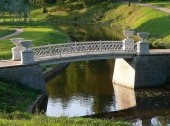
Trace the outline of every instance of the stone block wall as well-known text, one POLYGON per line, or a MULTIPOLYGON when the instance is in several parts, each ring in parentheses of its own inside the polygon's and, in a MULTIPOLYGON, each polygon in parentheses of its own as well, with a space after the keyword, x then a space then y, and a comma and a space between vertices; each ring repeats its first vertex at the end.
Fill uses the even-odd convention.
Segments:
POLYGON ((31 65, 22 65, 6 67, 1 67, 0 70, 0 78, 3 78, 18 82, 32 88, 41 90, 45 91, 46 90, 45 85, 45 83, 43 73, 41 67, 37 64, 33 64, 31 65))

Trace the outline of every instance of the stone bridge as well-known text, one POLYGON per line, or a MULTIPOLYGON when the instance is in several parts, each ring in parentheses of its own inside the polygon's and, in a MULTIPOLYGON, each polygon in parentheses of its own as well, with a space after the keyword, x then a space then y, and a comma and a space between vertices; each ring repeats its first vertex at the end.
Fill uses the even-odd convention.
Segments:
POLYGON ((37 63, 41 64, 60 63, 70 62, 86 60, 108 59, 121 58, 130 58, 134 57, 137 53, 136 44, 128 44, 124 45, 122 41, 93 41, 89 42, 75 42, 60 44, 55 44, 37 47, 31 48, 33 51, 34 59, 37 63))
POLYGON ((34 47, 30 49, 28 47, 32 44, 32 40, 25 40, 22 38, 15 38, 11 40, 16 46, 17 47, 12 48, 13 60, 21 60, 21 64, 26 64, 39 63, 39 64, 52 62, 61 63, 78 61, 85 60, 107 59, 120 58, 132 58, 136 55, 141 55, 150 53, 149 52, 149 44, 143 41, 148 35, 148 33, 144 32, 138 34, 142 41, 141 41, 136 44, 135 44, 133 39, 129 38, 134 34, 134 31, 123 31, 124 34, 127 38, 121 41, 100 41, 80 42, 71 42, 60 44, 55 44, 47 45, 36 47, 34 47))
POLYGON ((112 82, 125 86, 132 88, 158 86, 170 83, 170 51, 164 50, 149 50, 149 44, 145 40, 149 33, 142 33, 137 35, 141 37, 141 41, 134 43, 134 40, 129 37, 135 32, 128 32, 126 34, 127 38, 121 41, 102 41, 80 42, 74 42, 59 44, 54 44, 36 47, 28 48, 32 42, 31 40, 25 40, 21 38, 15 38, 11 40, 17 47, 12 48, 12 59, 14 64, 10 65, 6 65, 11 61, 0 61, 0 64, 4 64, 4 66, 0 66, 0 76, 3 78, 8 78, 38 89, 44 87, 45 84, 42 71, 40 65, 45 64, 63 63, 70 62, 87 60, 108 59, 115 59, 114 69, 112 82))

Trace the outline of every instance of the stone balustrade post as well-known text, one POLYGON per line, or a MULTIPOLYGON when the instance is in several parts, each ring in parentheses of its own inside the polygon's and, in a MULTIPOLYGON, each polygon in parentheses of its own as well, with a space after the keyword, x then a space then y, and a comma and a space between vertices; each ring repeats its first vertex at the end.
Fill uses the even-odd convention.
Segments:
POLYGON ((12 60, 16 61, 20 61, 21 59, 20 50, 21 52, 24 48, 20 45, 19 41, 23 41, 25 39, 21 38, 14 38, 10 39, 13 44, 17 46, 15 47, 14 47, 10 50, 12 50, 12 60))
POLYGON ((142 55, 149 54, 149 43, 145 42, 144 40, 148 37, 149 33, 145 32, 139 32, 141 33, 137 33, 138 37, 142 40, 138 42, 137 43, 137 51, 138 55, 142 55))
POLYGON ((35 62, 33 55, 33 51, 32 50, 28 48, 32 43, 32 41, 30 40, 23 40, 25 41, 20 41, 20 44, 24 47, 26 48, 20 52, 21 54, 21 64, 34 64, 35 62))
POLYGON ((129 37, 132 37, 134 35, 134 31, 123 31, 123 33, 127 38, 121 41, 123 42, 122 49, 122 50, 126 51, 124 50, 134 50, 134 40, 131 38, 129 37))

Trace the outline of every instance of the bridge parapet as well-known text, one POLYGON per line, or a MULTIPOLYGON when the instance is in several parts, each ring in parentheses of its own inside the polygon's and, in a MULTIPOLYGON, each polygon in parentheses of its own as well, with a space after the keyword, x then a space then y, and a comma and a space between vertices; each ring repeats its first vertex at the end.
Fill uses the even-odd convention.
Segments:
POLYGON ((34 55, 35 60, 41 60, 55 57, 56 58, 61 58, 61 57, 85 55, 94 54, 99 54, 122 53, 132 53, 136 52, 136 45, 135 43, 133 47, 130 43, 129 46, 127 43, 126 48, 127 49, 123 49, 123 45, 122 41, 94 41, 90 42, 75 42, 60 44, 55 44, 43 46, 37 47, 32 48, 34 55))
MULTIPOLYGON (((124 34, 127 38, 121 41, 100 41, 80 42, 72 42, 60 44, 45 45, 45 46, 34 47, 30 49, 26 48, 25 50, 20 51, 19 49, 15 50, 13 48, 13 57, 14 57, 18 56, 17 60, 21 60, 21 64, 34 64, 36 60, 37 62, 42 61, 54 59, 55 60, 62 60, 65 58, 69 58, 69 62, 72 62, 72 58, 76 61, 82 59, 83 61, 85 56, 88 61, 91 57, 95 57, 92 59, 100 59, 105 59, 109 57, 112 58, 132 58, 135 54, 141 55, 145 55, 149 53, 149 44, 143 41, 146 39, 149 34, 145 32, 138 33, 138 35, 141 39, 141 41, 137 42, 137 45, 135 44, 133 39, 130 37, 134 35, 134 31, 123 31, 124 34)), ((30 45, 28 41, 29 40, 23 40, 19 41, 17 38, 18 41, 22 46, 21 48, 23 49, 23 46, 28 44, 29 45, 30 45), (20 43, 24 43, 24 45, 23 45, 20 43)), ((16 58, 14 59, 12 60, 16 60, 16 58)))

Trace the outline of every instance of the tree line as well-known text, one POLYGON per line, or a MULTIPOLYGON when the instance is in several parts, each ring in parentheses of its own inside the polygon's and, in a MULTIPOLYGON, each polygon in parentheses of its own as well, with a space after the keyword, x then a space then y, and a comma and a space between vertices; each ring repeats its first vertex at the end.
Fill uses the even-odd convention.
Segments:
MULTIPOLYGON (((128 1, 130 7, 130 2, 133 1, 139 1, 137 0, 0 0, 0 16, 1 16, 5 13, 9 13, 11 15, 15 15, 15 18, 24 18, 25 22, 26 21, 29 15, 31 8, 31 4, 36 5, 41 7, 43 11, 41 12, 46 13, 47 11, 47 7, 46 9, 47 4, 60 4, 76 2, 83 2, 84 4, 89 6, 90 5, 96 4, 98 2, 109 2, 124 1, 128 1)), ((170 1, 168 0, 154 0, 157 1, 170 1)), ((142 1, 153 1, 151 0, 139 0, 142 1)))

